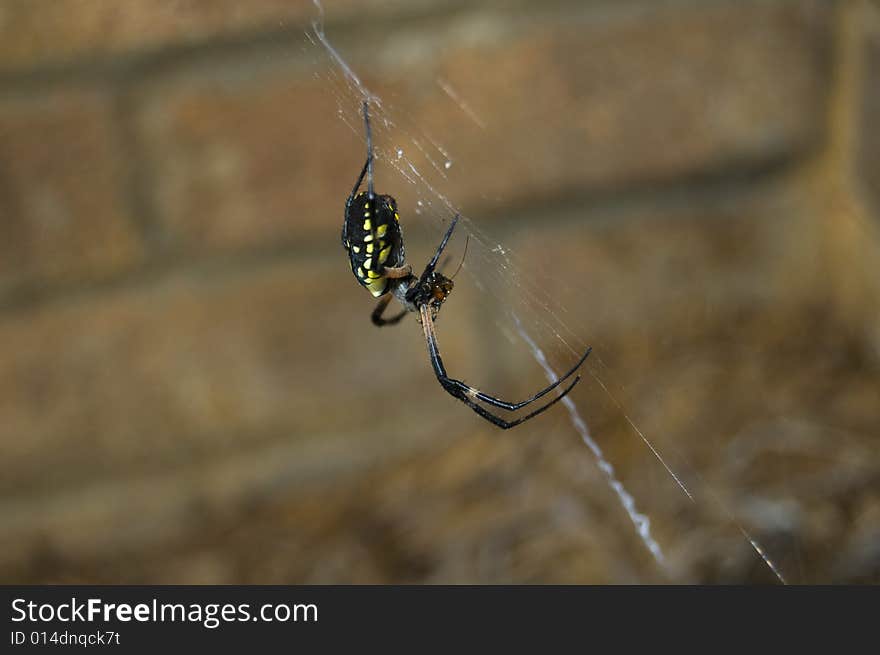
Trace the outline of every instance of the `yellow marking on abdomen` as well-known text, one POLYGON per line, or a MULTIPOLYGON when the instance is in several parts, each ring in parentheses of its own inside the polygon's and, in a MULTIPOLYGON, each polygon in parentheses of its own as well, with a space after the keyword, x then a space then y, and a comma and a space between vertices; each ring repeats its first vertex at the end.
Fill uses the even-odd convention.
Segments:
POLYGON ((381 296, 385 292, 387 284, 384 277, 381 276, 376 278, 369 281, 367 287, 370 291, 373 296, 376 297, 381 296))

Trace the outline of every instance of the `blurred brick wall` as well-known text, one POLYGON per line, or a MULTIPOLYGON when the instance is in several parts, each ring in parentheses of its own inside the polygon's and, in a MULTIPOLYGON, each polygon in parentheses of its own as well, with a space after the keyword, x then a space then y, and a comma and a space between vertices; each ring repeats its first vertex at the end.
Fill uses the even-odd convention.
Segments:
MULTIPOLYGON (((598 475, 583 477, 592 462, 559 414, 544 424, 559 434, 549 444, 535 431, 500 436, 440 391, 429 371, 417 330, 409 323, 393 336, 372 332, 368 299, 351 279, 337 240, 343 200, 362 161, 362 144, 341 122, 304 36, 315 8, 304 0, 1 0, 0 13, 0 580, 6 582, 629 581, 661 579, 598 475)), ((589 305, 570 304, 569 325, 588 324, 619 379, 633 381, 626 400, 735 500, 770 482, 726 473, 700 437, 709 430, 748 434, 753 417, 774 425, 768 409, 845 429, 855 452, 877 459, 879 331, 877 209, 880 204, 880 31, 875 10, 866 2, 797 1, 468 3, 328 0, 325 30, 380 96, 389 96, 468 167, 453 191, 470 216, 493 223, 514 247, 545 252, 593 290, 589 305), (486 123, 467 132, 433 82, 447 79, 486 123), (750 344, 747 364, 727 347, 735 340, 750 344)), ((815 579, 872 579, 880 567, 858 544, 872 541, 875 506, 841 507, 876 488, 878 469, 852 471, 829 456, 826 472, 853 484, 803 501, 808 520, 794 532, 815 579), (829 536, 821 530, 833 513, 866 515, 829 536)), ((537 370, 516 387, 513 367, 492 349, 473 294, 456 289, 457 318, 443 325, 446 355, 514 394, 540 384, 537 370)), ((762 580, 741 542, 738 562, 721 569, 709 528, 684 543, 675 518, 683 509, 672 499, 654 522, 661 537, 679 545, 673 560, 681 580, 762 580)), ((637 456, 610 444, 611 461, 638 480, 637 456)), ((596 412, 613 435, 620 414, 596 412)))

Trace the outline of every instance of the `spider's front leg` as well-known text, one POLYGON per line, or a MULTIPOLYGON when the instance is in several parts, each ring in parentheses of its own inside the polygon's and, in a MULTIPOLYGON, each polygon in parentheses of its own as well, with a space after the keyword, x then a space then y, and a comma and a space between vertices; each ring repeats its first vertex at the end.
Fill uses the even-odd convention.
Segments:
POLYGON ((448 393, 465 404, 484 419, 503 429, 512 428, 542 413, 564 398, 582 378, 578 375, 559 393, 552 399, 524 416, 511 420, 507 420, 489 411, 476 402, 481 401, 498 408, 508 411, 515 411, 531 404, 561 385, 566 379, 570 378, 583 363, 591 351, 589 348, 576 364, 564 375, 526 400, 513 403, 505 401, 485 393, 458 380, 450 377, 447 373, 440 354, 436 338, 430 307, 426 305, 419 306, 421 320, 430 360, 435 374, 443 389, 448 393))
POLYGON ((382 272, 383 276, 390 279, 397 279, 409 277, 412 272, 412 268, 409 264, 399 267, 383 267, 382 272))
POLYGON ((434 272, 440 257, 445 249, 450 238, 458 222, 460 215, 456 213, 448 229, 435 252, 432 258, 426 266, 419 280, 419 284, 414 288, 422 286, 425 282, 434 272))

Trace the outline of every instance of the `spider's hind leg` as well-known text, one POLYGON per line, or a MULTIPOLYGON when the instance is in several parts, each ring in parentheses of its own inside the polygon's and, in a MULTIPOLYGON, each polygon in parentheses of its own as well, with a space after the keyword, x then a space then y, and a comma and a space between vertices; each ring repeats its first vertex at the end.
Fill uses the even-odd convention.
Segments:
POLYGON ((357 194, 357 192, 361 185, 369 167, 371 166, 373 156, 371 150, 368 154, 367 158, 354 186, 346 202, 346 207, 349 207, 357 194))
POLYGON ((381 298, 371 314, 371 320, 373 324, 379 327, 396 324, 408 313, 405 309, 390 318, 386 319, 382 317, 384 312, 393 296, 390 293, 381 298))
POLYGON ((371 132, 368 109, 368 102, 364 100, 363 107, 367 145, 367 155, 366 160, 349 197, 348 198, 346 204, 347 209, 350 206, 360 187, 365 176, 367 176, 368 184, 368 193, 371 200, 374 196, 373 171, 373 163, 374 157, 371 132))

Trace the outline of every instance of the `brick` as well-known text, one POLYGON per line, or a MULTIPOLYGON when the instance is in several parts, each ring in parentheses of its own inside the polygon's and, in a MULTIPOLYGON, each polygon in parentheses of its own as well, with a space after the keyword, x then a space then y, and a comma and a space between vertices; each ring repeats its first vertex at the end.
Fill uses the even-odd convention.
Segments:
MULTIPOLYGON (((423 347, 411 322, 394 335, 395 363, 388 365, 385 334, 362 333, 355 305, 370 306, 330 252, 256 268, 189 271, 116 296, 40 310, 2 325, 0 337, 14 355, 0 367, 4 401, 0 457, 8 463, 0 506, 0 579, 12 582, 652 582, 667 574, 675 580, 773 582, 742 535, 717 510, 718 497, 796 581, 801 581, 790 541, 795 538, 810 580, 870 580, 872 563, 860 555, 869 542, 875 503, 877 383, 863 344, 853 341, 820 300, 827 294, 813 270, 812 224, 819 218, 796 181, 751 191, 651 197, 622 209, 557 210, 541 224, 522 222, 508 244, 518 253, 553 252, 549 280, 531 258, 512 272, 543 287, 574 335, 597 348, 576 397, 586 421, 669 557, 669 572, 659 572, 561 409, 527 427, 501 436, 439 391, 425 368, 423 347), (629 426, 627 416, 646 432, 695 492, 695 504, 684 497, 629 426), (365 375, 396 399, 363 388, 365 375), (389 410, 377 420, 364 419, 378 402, 389 410), (603 381, 623 404, 616 408, 596 380, 603 381), (345 401, 340 407, 323 394, 332 389, 345 401), (41 418, 22 421, 26 404, 41 418), (774 512, 796 516, 789 527, 774 512), (320 289, 301 282, 322 280, 320 289)), ((475 298, 463 273, 457 305, 445 307, 439 327, 450 365, 480 380, 488 358, 503 388, 534 385, 534 364, 507 343, 509 322, 494 326, 494 302, 513 302, 521 287, 497 283, 475 298)), ((486 253, 472 242, 469 273, 510 275, 482 262, 486 253)), ((552 333, 540 341, 555 362, 563 350, 552 333)), ((524 320, 548 320, 545 308, 530 302, 524 320)))
MULTIPOLYGON (((620 338, 622 331, 630 331, 629 337, 667 335, 664 339, 697 339, 717 321, 757 307, 763 310, 777 305, 781 313, 795 306, 828 301, 833 288, 816 262, 821 251, 819 223, 822 209, 803 193, 802 181, 771 179, 750 187, 713 193, 653 194, 634 202, 625 211, 616 206, 558 208, 555 223, 533 225, 525 220, 509 241, 510 251, 504 255, 514 270, 529 269, 525 283, 542 291, 553 314, 547 317, 557 330, 563 323, 579 327, 584 341, 620 338), (534 253, 553 253, 547 262, 535 261, 534 253)), ((519 287, 506 287, 505 303, 518 303, 519 287)), ((529 299, 519 304, 535 304, 529 299)))
MULTIPOLYGON (((0 71, 14 71, 43 66, 55 66, 81 60, 112 60, 118 57, 148 54, 164 49, 200 46, 214 41, 245 39, 267 33, 276 33, 286 30, 298 35, 318 14, 312 2, 305 0, 254 0, 246 5, 233 0, 128 0, 122 3, 111 0, 6 0, 0 10, 0 71)), ((327 4, 326 23, 402 13, 435 5, 433 0, 418 2, 399 0, 340 0, 327 4)))
POLYGON ((0 206, 0 293, 20 287, 107 277, 136 265, 142 257, 142 247, 126 194, 127 172, 111 101, 103 92, 60 90, 14 99, 6 97, 0 103, 0 206))
MULTIPOLYGON (((832 373, 832 378, 782 375, 777 367, 805 346, 804 339, 789 353, 774 344, 752 360, 740 348, 727 359, 706 358, 705 342, 688 344, 691 357, 642 369, 645 399, 668 411, 678 408, 673 399, 692 403, 710 395, 709 412, 691 414, 691 425, 665 424, 675 430, 671 447, 661 428, 648 429, 649 420, 636 419, 691 485, 689 470, 703 471, 712 478, 692 487, 697 501, 693 504, 679 493, 641 445, 628 454, 619 444, 611 456, 617 471, 631 471, 626 482, 668 555, 669 570, 660 572, 643 549, 584 446, 560 430, 521 431, 504 437, 464 430, 448 441, 327 484, 303 479, 302 470, 314 467, 314 479, 346 457, 344 449, 328 448, 311 452, 293 443, 250 449, 220 461, 213 457, 178 470, 91 487, 51 499, 0 503, 0 578, 5 582, 185 583, 518 582, 654 581, 665 574, 676 580, 773 582, 747 543, 715 510, 720 498, 795 582, 803 575, 823 581, 854 580, 871 575, 871 560, 859 555, 869 543, 877 507, 875 493, 877 446, 870 423, 847 433, 845 453, 840 453, 840 433, 819 422, 807 426, 791 419, 800 403, 813 404, 825 419, 841 419, 840 409, 799 394, 815 386, 833 400, 871 393, 872 380, 828 364, 833 357, 799 358, 804 373, 832 373), (747 429, 730 430, 726 422, 743 400, 744 384, 761 386, 761 408, 777 407, 785 416, 777 420, 752 411, 747 429), (798 517, 784 539, 798 541, 798 556, 788 542, 779 545, 779 524, 760 509, 777 506, 798 517), (690 463, 682 469, 676 460, 684 452, 690 463), (796 557, 810 564, 800 575, 796 557)), ((839 342, 837 330, 821 321, 812 321, 810 338, 839 342)), ((752 347, 761 322, 754 322, 738 337, 752 347)), ((635 440, 623 430, 604 435, 607 445, 635 440)), ((722 332, 706 332, 703 338, 731 339, 722 332)), ((795 321, 810 317, 796 312, 795 321)))
MULTIPOLYGON (((830 5, 816 2, 786 3, 740 2, 666 5, 637 11, 624 9, 603 11, 590 7, 560 17, 559 22, 509 26, 510 33, 494 34, 495 25, 483 26, 488 35, 458 49, 442 48, 429 73, 389 72, 412 99, 417 125, 438 136, 456 162, 450 172, 465 207, 502 197, 512 202, 574 190, 583 191, 649 186, 729 168, 753 166, 791 156, 816 145, 822 134, 828 75, 830 5), (435 90, 425 93, 425 79, 442 78, 485 124, 485 130, 435 90)), ((466 28, 455 24, 448 37, 466 28)))
MULTIPOLYGON (((0 580, 7 582, 645 582, 661 577, 561 408, 503 437, 441 391, 429 371, 417 324, 379 332, 368 323, 369 299, 351 280, 336 240, 343 199, 363 158, 355 101, 345 93, 342 109, 354 132, 337 118, 334 83, 305 69, 318 50, 297 59, 289 48, 262 47, 168 70, 135 91, 137 143, 145 148, 157 217, 170 246, 183 251, 274 247, 270 259, 217 257, 194 266, 176 258, 175 269, 0 317, 0 461, 0 580)), ((491 236, 472 240, 468 262, 438 327, 450 371, 508 397, 532 389, 543 377, 508 319, 494 319, 507 305, 516 307, 557 368, 572 357, 557 337, 597 348, 575 396, 590 427, 664 547, 672 580, 716 582, 773 581, 750 547, 709 498, 719 498, 795 581, 876 581, 877 375, 869 344, 836 312, 817 225, 835 215, 803 186, 805 177, 743 195, 743 185, 674 186, 669 195, 645 189, 710 174, 732 174, 803 153, 821 138, 830 3, 719 2, 623 11, 594 4, 568 15, 543 10, 522 19, 461 11, 447 23, 405 26, 391 38, 369 20, 333 41, 385 100, 387 114, 431 151, 422 128, 450 151, 453 167, 430 182, 467 208, 495 206, 511 223, 484 226, 513 246, 513 269, 491 236), (695 504, 681 494, 628 424, 630 418, 662 449, 696 492, 695 504), (435 85, 439 77, 457 91, 485 124, 483 130, 435 85), (612 190, 601 207, 578 201, 593 190, 612 190), (696 98, 709 98, 724 111, 707 111, 696 98)), ((414 215, 425 189, 409 189, 385 157, 379 168, 380 183, 404 199, 409 252, 415 265, 424 261, 435 240, 439 203, 414 215)), ((59 161, 102 161, 86 148, 58 158, 6 136, 35 132, 29 127, 2 131, 15 156, 1 155, 13 190, 26 188, 59 161)), ((110 275, 131 261, 128 254, 113 264, 64 264, 59 272, 31 271, 25 257, 9 279, 42 281, 72 275, 110 275)), ((412 142, 377 120, 377 141, 387 154, 401 144, 421 169, 429 171, 412 142)), ((111 175, 82 186, 93 198, 125 184, 111 175)), ((862 176, 872 181, 870 129, 862 141, 862 176)), ((20 111, 13 127, 54 105, 41 100, 20 111)), ((91 145, 104 143, 82 121, 72 131, 91 145)), ((202 40, 251 28, 229 24, 229 32, 187 32, 202 40)), ((76 217, 100 214, 78 199, 76 217)), ((858 306, 878 306, 861 286, 858 306)), ((95 257, 118 251, 104 238, 95 257)), ((95 124, 113 125, 109 109, 95 124)), ((17 230, 5 242, 22 243, 17 230)))
MULTIPOLYGON (((524 223, 516 237, 509 239, 511 271, 519 271, 520 285, 488 288, 504 304, 518 309, 523 317, 538 317, 533 333, 558 371, 573 354, 560 345, 557 334, 575 349, 583 344, 595 347, 588 366, 649 432, 662 436, 675 435, 677 449, 693 434, 689 449, 696 461, 708 452, 718 456, 717 442, 703 440, 705 431, 732 436, 739 430, 738 423, 785 406, 793 416, 824 414, 829 425, 845 416, 858 433, 871 434, 877 415, 877 384, 864 325, 876 305, 876 288, 861 286, 860 314, 841 312, 836 306, 836 280, 829 278, 822 260, 826 204, 815 202, 803 185, 813 181, 807 178, 759 186, 746 193, 644 199, 628 209, 576 208, 558 215, 559 221, 536 228, 524 223), (832 343, 851 333, 860 364, 851 369, 840 361, 832 343), (848 380, 857 380, 862 390, 846 410, 828 407, 823 395, 844 403, 848 380), (549 262, 536 261, 533 253, 553 253, 549 262), (537 292, 539 301, 529 300, 523 285, 537 292), (856 371, 863 364, 873 371, 862 375, 856 371), (839 375, 841 389, 832 386, 839 375)), ((638 447, 615 405, 610 403, 601 385, 587 378, 578 392, 590 409, 590 420, 616 434, 605 447, 614 462, 632 462, 630 448, 638 447)), ((521 356, 502 367, 508 377, 524 367, 528 358, 521 356)))
POLYGON ((868 35, 864 55, 865 61, 863 67, 865 77, 862 86, 864 96, 860 114, 859 158, 862 187, 876 216, 880 217, 880 26, 880 10, 876 10, 874 17, 875 29, 868 35))
MULTIPOLYGON (((708 498, 721 494, 731 511, 793 580, 804 574, 786 540, 796 538, 802 552, 810 552, 807 576, 834 581, 841 567, 823 541, 830 538, 841 546, 856 529, 823 527, 825 510, 845 524, 848 488, 864 503, 876 506, 867 491, 878 468, 868 453, 874 450, 880 391, 871 345, 860 324, 846 324, 834 307, 834 285, 817 259, 826 205, 812 206, 802 181, 743 195, 729 193, 682 199, 647 198, 628 209, 576 208, 537 229, 526 222, 510 244, 519 269, 529 265, 527 281, 550 293, 546 305, 528 301, 522 315, 550 325, 549 330, 532 330, 557 368, 572 354, 557 341, 556 331, 571 345, 589 344, 594 347, 585 379, 575 393, 592 433, 661 537, 673 570, 685 579, 728 581, 767 574, 748 545, 715 515, 708 498), (632 419, 694 493, 698 536, 664 532, 689 505, 628 423, 632 419), (840 458, 831 454, 840 444, 834 424, 854 439, 840 458), (534 253, 553 253, 550 262, 535 263, 534 253), (730 562, 702 558, 708 549, 730 562), (820 492, 814 474, 831 484, 820 492), (723 548, 707 546, 714 539, 723 540, 723 548), (779 466, 791 467, 780 479, 779 466), (828 451, 806 455, 813 447, 828 451), (837 488, 830 480, 847 480, 837 488)), ((872 567, 849 561, 845 579, 871 578, 872 567)), ((521 307, 522 288, 510 287, 501 302, 521 307)), ((877 296, 862 295, 863 308, 876 306, 877 296)), ((522 369, 523 361, 514 361, 506 375, 522 369)))
POLYGON ((246 6, 226 0, 201 0, 182 2, 175 0, 137 0, 121 3, 110 0, 14 0, 5 3, 0 16, 0 60, 6 70, 58 64, 72 59, 112 57, 134 51, 157 49, 166 45, 190 45, 225 35, 274 27, 281 21, 302 19, 312 3, 277 0, 258 0, 246 6))
MULTIPOLYGON (((741 2, 706 6, 672 5, 635 12, 596 7, 536 12, 532 21, 522 22, 508 14, 473 12, 425 25, 407 25, 390 40, 371 27, 333 42, 385 104, 376 110, 375 137, 382 159, 376 164, 380 189, 398 196, 406 219, 414 222, 418 199, 430 203, 423 213, 437 217, 451 213, 423 184, 413 187, 393 169, 415 165, 435 189, 467 212, 491 208, 500 213, 509 205, 560 194, 648 186, 729 169, 760 167, 804 152, 821 139, 828 72, 829 5, 819 2, 788 3, 741 2), (442 90, 441 83, 453 90, 479 118, 476 123, 442 90), (445 156, 431 141, 449 153, 451 168, 445 169, 445 156)), ((338 228, 343 201, 361 165, 364 149, 357 94, 346 91, 322 48, 309 46, 300 59, 278 50, 177 70, 174 75, 141 88, 137 123, 151 161, 159 219, 172 242, 190 248, 226 249, 316 237, 323 240, 338 228)))
POLYGON ((582 446, 538 433, 509 440, 489 435, 464 433, 454 440, 356 475, 337 478, 333 484, 306 485, 291 481, 288 468, 300 466, 304 453, 280 446, 261 456, 243 455, 225 466, 215 462, 172 475, 122 483, 46 503, 20 503, 13 512, 6 502, 0 541, 0 579, 12 581, 219 582, 437 582, 654 580, 657 572, 640 554, 626 525, 621 523, 582 446), (563 462, 571 468, 584 467, 579 476, 559 472, 563 462), (131 524, 132 512, 138 516, 137 526, 131 524))
MULTIPOLYGON (((210 270, 197 275, 173 274, 154 282, 46 305, 5 319, 0 324, 0 337, 8 354, 0 364, 0 457, 9 468, 0 485, 10 495, 44 494, 89 480, 135 475, 281 440, 306 441, 324 434, 346 434, 353 453, 377 452, 411 440, 406 425, 433 426, 470 420, 470 411, 442 392, 431 371, 419 326, 411 316, 397 327, 380 330, 370 323, 371 297, 353 281, 341 248, 325 260, 277 262, 251 272, 210 270), (361 437, 372 430, 378 436, 365 441, 361 437)), ((464 288, 444 311, 439 330, 448 365, 463 374, 479 370, 484 361, 469 335, 469 294, 464 288)), ((416 431, 416 441, 432 439, 432 427, 416 431)))
POLYGON ((136 121, 154 183, 155 207, 169 247, 193 251, 244 248, 280 242, 309 244, 309 237, 319 230, 325 243, 338 240, 345 198, 357 175, 356 139, 340 127, 331 99, 322 93, 322 85, 294 66, 242 66, 237 76, 231 80, 224 65, 220 72, 204 71, 181 76, 146 89, 136 121), (348 154, 349 163, 343 170, 339 163, 348 154))

